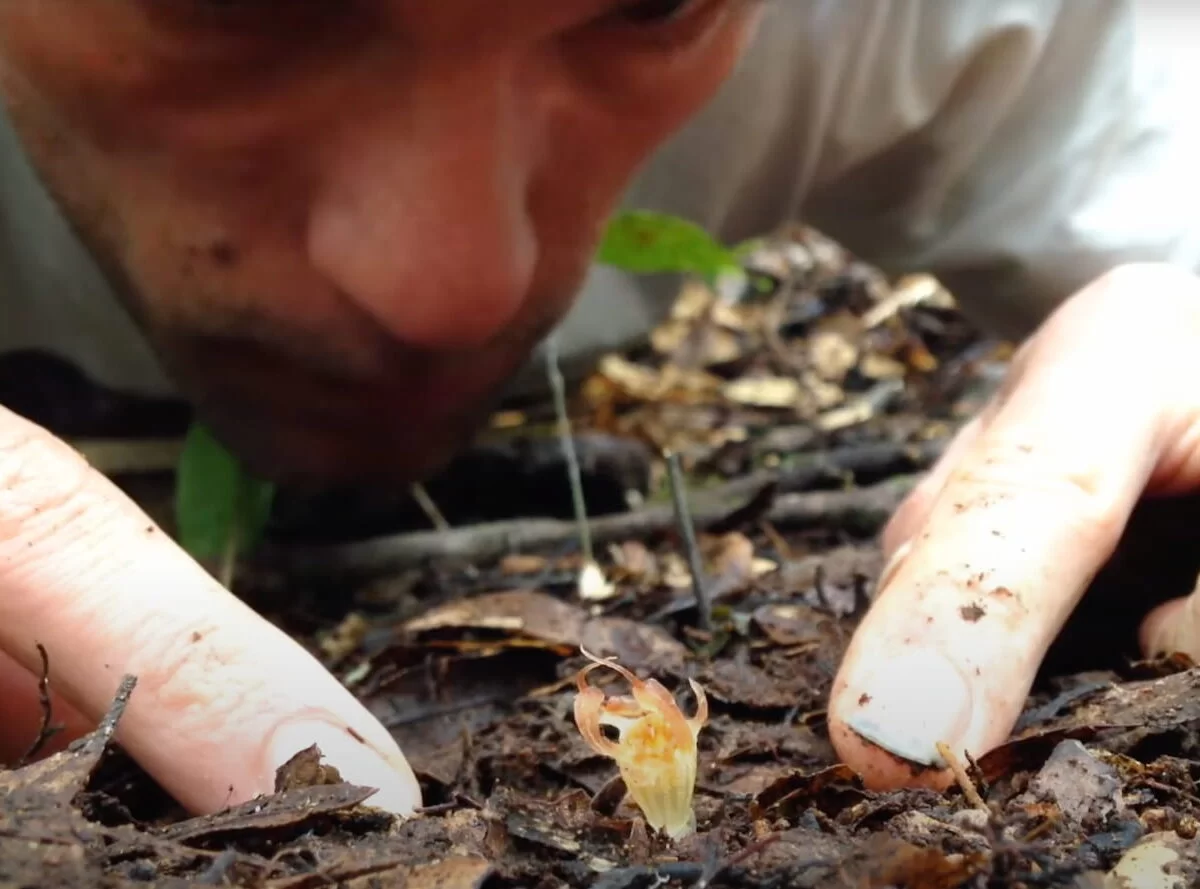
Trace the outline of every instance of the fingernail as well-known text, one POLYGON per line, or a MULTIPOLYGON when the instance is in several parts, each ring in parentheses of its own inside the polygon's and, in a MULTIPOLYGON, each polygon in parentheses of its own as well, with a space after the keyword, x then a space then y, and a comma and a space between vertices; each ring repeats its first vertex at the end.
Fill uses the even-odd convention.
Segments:
POLYGON ((881 668, 860 682, 849 682, 849 695, 858 695, 845 721, 848 727, 865 739, 899 757, 918 764, 940 768, 946 766, 936 748, 938 741, 954 746, 960 742, 970 726, 973 706, 973 695, 962 673, 942 655, 928 650, 916 650, 896 658, 884 661, 881 668))
POLYGON ((266 786, 273 789, 275 771, 302 750, 316 744, 321 753, 323 762, 336 768, 344 781, 361 786, 377 788, 377 792, 366 800, 364 804, 402 816, 409 816, 420 804, 420 791, 414 775, 398 749, 385 755, 344 727, 322 721, 304 721, 283 724, 277 729, 268 746, 267 756, 269 775, 266 786))

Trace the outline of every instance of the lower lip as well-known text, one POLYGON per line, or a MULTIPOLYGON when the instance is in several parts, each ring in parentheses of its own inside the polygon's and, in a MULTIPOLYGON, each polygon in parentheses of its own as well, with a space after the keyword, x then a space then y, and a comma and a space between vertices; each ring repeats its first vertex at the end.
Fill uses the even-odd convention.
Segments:
POLYGON ((322 482, 378 477, 410 481, 447 461, 462 442, 464 413, 479 401, 467 387, 441 375, 428 374, 406 385, 331 384, 327 379, 293 376, 284 385, 261 377, 203 381, 199 408, 231 446, 243 454, 253 472, 273 477, 319 478, 322 482))

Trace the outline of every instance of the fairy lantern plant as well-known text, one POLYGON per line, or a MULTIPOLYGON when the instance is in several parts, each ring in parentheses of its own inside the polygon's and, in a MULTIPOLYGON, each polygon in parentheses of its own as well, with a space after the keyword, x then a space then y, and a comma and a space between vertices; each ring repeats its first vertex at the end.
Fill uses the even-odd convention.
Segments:
POLYGON ((581 648, 581 653, 591 661, 576 677, 578 692, 573 706, 576 724, 587 744, 598 753, 616 761, 630 798, 638 805, 648 825, 676 840, 695 832, 695 817, 692 804, 697 773, 697 738, 708 717, 707 699, 701 685, 688 679, 698 704, 694 717, 686 718, 670 692, 655 679, 643 681, 612 659, 601 659, 581 648), (610 669, 629 682, 631 695, 610 696, 587 682, 589 674, 600 668, 610 669), (618 732, 617 740, 609 739, 602 730, 607 725, 618 732))

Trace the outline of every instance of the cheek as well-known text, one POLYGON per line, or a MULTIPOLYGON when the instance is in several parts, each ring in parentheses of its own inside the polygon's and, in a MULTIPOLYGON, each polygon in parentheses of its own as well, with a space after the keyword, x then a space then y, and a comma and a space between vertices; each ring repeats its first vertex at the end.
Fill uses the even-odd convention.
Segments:
MULTIPOLYGON (((220 139, 191 140, 165 126, 177 117, 155 118, 159 125, 145 128, 124 117, 121 126, 98 125, 81 140, 77 128, 92 117, 71 120, 76 130, 57 130, 51 125, 71 104, 66 97, 92 89, 66 64, 57 72, 46 69, 38 52, 30 50, 19 65, 39 87, 33 98, 39 166, 99 254, 131 280, 134 290, 156 303, 142 308, 151 321, 200 327, 268 312, 254 300, 281 291, 289 294, 288 318, 298 328, 320 327, 334 337, 351 327, 326 281, 309 267, 303 240, 310 164, 328 127, 309 126, 308 114, 329 117, 330 108, 318 91, 296 91, 303 101, 283 103, 247 124, 245 116, 200 116, 220 139), (131 130, 144 135, 114 152, 99 135, 111 131, 129 140, 131 130), (241 259, 230 267, 219 259, 231 244, 241 259), (145 133, 158 134, 148 152, 145 133), (58 101, 40 99, 48 89, 58 101), (240 301, 237 294, 258 294, 240 301)), ((752 25, 751 0, 731 0, 725 22, 676 53, 644 47, 632 53, 625 42, 587 37, 563 50, 570 88, 543 88, 549 106, 524 142, 534 157, 523 156, 517 164, 530 173, 522 197, 540 243, 535 279, 518 328, 542 328, 567 309, 603 224, 638 166, 713 95, 736 61, 752 25)), ((384 88, 377 83, 363 91, 370 96, 384 88)), ((109 70, 108 84, 124 80, 109 70)), ((359 131, 354 138, 365 142, 370 131, 359 131)), ((71 5, 62 0, 52 6, 61 11, 71 5)))
POLYGON ((630 50, 628 35, 582 38, 565 50, 577 90, 555 115, 550 115, 549 156, 553 158, 551 173, 563 182, 549 192, 584 203, 606 215, 637 169, 653 151, 686 124, 717 92, 731 73, 762 17, 761 0, 732 0, 723 8, 722 19, 696 40, 674 49, 663 45, 630 50))

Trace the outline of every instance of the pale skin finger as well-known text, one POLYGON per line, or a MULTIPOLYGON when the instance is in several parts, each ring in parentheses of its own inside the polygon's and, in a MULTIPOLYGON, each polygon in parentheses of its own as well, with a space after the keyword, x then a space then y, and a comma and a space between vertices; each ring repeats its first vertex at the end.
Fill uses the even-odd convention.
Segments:
POLYGON ((1143 653, 1147 656, 1180 653, 1188 655, 1193 661, 1200 663, 1200 582, 1189 596, 1168 601, 1152 610, 1143 621, 1139 629, 1139 640, 1143 653))
POLYGON ((1195 279, 1170 269, 1132 269, 1100 281, 1064 306, 1026 350, 1015 377, 946 470, 946 477, 911 531, 910 546, 857 631, 835 682, 830 703, 830 733, 841 756, 874 787, 947 783, 934 745, 939 741, 977 755, 1003 742, 1018 716, 1041 659, 1092 578, 1111 553, 1135 503, 1146 490, 1180 490, 1199 485, 1200 404, 1188 381, 1200 375, 1194 344, 1200 341, 1200 288, 1195 279), (1142 329, 1130 329, 1139 316, 1142 329))
POLYGON ((952 471, 977 438, 983 421, 977 416, 963 426, 940 457, 896 510, 885 527, 881 536, 881 549, 887 565, 879 580, 879 587, 884 587, 902 558, 906 557, 915 531, 924 525, 934 502, 952 471))
POLYGON ((55 689, 87 721, 96 721, 108 708, 124 674, 134 674, 139 682, 119 728, 118 738, 147 771, 192 811, 207 812, 272 791, 274 770, 296 752, 315 742, 347 780, 379 788, 371 803, 404 814, 420 804, 414 776, 389 733, 309 653, 222 588, 118 490, 65 445, 19 417, 0 409, 0 648, 32 676, 41 669, 35 641, 48 650, 55 689))

